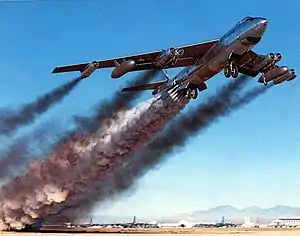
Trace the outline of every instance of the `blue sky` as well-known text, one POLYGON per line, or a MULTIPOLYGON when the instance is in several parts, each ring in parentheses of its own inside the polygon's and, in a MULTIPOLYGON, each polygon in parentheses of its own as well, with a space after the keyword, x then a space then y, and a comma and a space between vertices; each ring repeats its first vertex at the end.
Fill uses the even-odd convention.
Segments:
MULTIPOLYGON (((288 5, 279 0, 246 2, 235 0, 228 1, 224 0, 199 1, 195 0, 136 1, 73 1, 40 1, 29 3, 0 3, 0 59, 1 81, 0 107, 13 107, 29 101, 72 78, 77 74, 68 74, 52 75, 51 71, 57 65, 86 62, 96 59, 103 59, 177 46, 218 38, 245 16, 263 16, 269 19, 269 26, 262 41, 254 50, 259 53, 283 52, 282 65, 287 65, 299 71, 300 52, 299 43, 300 1, 290 0, 288 5)), ((279 204, 283 205, 300 206, 300 188, 298 184, 300 176, 300 131, 300 85, 298 80, 280 85, 242 109, 214 125, 205 132, 191 139, 188 145, 177 154, 170 157, 161 165, 140 180, 136 191, 114 203, 95 209, 100 214, 123 215, 153 215, 158 216, 209 208, 227 203, 240 208, 254 205, 269 207, 279 204)), ((110 79, 110 68, 96 73, 73 91, 64 101, 42 117, 40 121, 58 119, 62 122, 68 122, 72 114, 84 114, 102 99, 107 98, 135 74, 129 74, 119 81, 110 79)), ((221 74, 208 82, 208 89, 194 103, 195 105, 229 80, 221 74)), ((176 69, 168 73, 173 76, 177 73, 176 69)), ((151 97, 149 92, 143 98, 151 97)))

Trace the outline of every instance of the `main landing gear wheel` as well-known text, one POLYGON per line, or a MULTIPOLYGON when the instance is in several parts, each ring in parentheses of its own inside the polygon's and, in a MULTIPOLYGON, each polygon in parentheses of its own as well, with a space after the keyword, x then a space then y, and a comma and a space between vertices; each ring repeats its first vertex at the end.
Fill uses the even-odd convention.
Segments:
POLYGON ((194 100, 195 99, 198 97, 198 90, 196 89, 191 89, 191 96, 194 100))
POLYGON ((224 74, 226 78, 229 78, 231 75, 231 71, 229 66, 226 66, 224 69, 224 74))
POLYGON ((235 65, 230 64, 230 65, 225 66, 224 70, 224 74, 226 78, 229 78, 231 75, 233 78, 237 78, 239 73, 238 71, 238 67, 235 65))
POLYGON ((238 76, 238 70, 237 66, 233 66, 231 71, 231 75, 233 78, 237 78, 238 76))
POLYGON ((194 88, 187 88, 186 93, 186 98, 187 98, 190 99, 188 98, 196 99, 198 96, 198 90, 194 88))
POLYGON ((263 77, 263 82, 266 87, 268 83, 269 82, 267 82, 265 77, 263 77))

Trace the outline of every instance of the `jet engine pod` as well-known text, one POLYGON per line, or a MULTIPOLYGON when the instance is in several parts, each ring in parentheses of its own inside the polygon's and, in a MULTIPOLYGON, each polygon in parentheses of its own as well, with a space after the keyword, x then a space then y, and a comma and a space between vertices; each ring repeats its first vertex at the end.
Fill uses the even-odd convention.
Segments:
POLYGON ((296 78, 298 76, 295 74, 295 70, 293 69, 291 69, 288 71, 283 75, 279 77, 274 79, 273 82, 273 84, 276 84, 274 85, 282 83, 285 81, 290 81, 296 78))
POLYGON ((266 69, 270 67, 270 65, 274 62, 276 57, 274 53, 271 53, 264 55, 261 60, 259 57, 255 62, 255 63, 257 66, 261 71, 265 71, 266 69))
POLYGON ((282 58, 282 54, 281 53, 277 53, 276 52, 275 57, 274 59, 276 63, 280 61, 282 58))
POLYGON ((273 68, 275 64, 279 62, 282 58, 282 54, 280 53, 270 53, 263 56, 264 57, 259 57, 255 60, 255 64, 256 64, 258 69, 262 72, 266 73, 271 68, 273 68))
POLYGON ((92 64, 94 68, 98 68, 99 66, 99 62, 95 61, 93 61, 92 64))
POLYGON ((281 66, 283 67, 277 67, 270 70, 265 73, 259 78, 258 82, 261 83, 266 83, 273 80, 274 79, 282 76, 288 72, 288 68, 285 66, 281 66))
POLYGON ((99 63, 96 61, 92 61, 94 62, 89 63, 84 70, 81 75, 81 78, 84 79, 88 77, 99 67, 99 63))
POLYGON ((111 76, 113 78, 119 78, 128 72, 134 69, 135 68, 136 64, 134 60, 127 60, 116 66, 116 68, 112 71, 111 76))
POLYGON ((290 81, 296 78, 297 77, 296 72, 294 69, 290 69, 291 76, 286 80, 289 81, 290 81))
POLYGON ((284 75, 274 79, 273 82, 274 85, 280 84, 284 82, 285 80, 286 82, 287 75, 288 77, 287 73, 285 74, 284 75))
POLYGON ((157 67, 164 68, 169 65, 171 64, 172 65, 176 63, 179 58, 183 56, 184 52, 184 50, 180 48, 178 49, 173 47, 166 50, 162 50, 162 51, 156 60, 155 64, 157 67))

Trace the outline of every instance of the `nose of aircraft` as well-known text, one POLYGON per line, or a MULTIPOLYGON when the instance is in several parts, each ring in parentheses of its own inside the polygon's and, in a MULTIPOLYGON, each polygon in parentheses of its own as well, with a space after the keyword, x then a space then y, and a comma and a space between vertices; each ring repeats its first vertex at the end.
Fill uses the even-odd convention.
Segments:
POLYGON ((268 21, 267 19, 263 18, 261 18, 261 24, 267 25, 268 21))
POLYGON ((256 26, 255 29, 257 36, 262 36, 264 33, 267 27, 268 21, 266 18, 257 18, 256 26))

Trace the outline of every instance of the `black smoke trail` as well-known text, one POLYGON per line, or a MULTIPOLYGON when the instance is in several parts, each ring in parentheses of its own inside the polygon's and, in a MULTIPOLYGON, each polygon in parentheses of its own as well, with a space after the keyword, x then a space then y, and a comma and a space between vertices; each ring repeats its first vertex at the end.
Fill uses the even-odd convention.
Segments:
POLYGON ((7 180, 14 176, 16 174, 32 160, 39 157, 40 153, 50 152, 52 145, 56 142, 56 138, 63 128, 55 122, 47 122, 43 122, 43 123, 34 129, 34 131, 20 137, 15 138, 11 144, 5 150, 1 151, 0 156, 0 181, 7 180))
MULTIPOLYGON (((41 158, 49 154, 49 148, 52 147, 53 151, 58 148, 63 144, 66 146, 70 143, 81 138, 81 132, 90 133, 96 130, 99 126, 100 122, 106 118, 110 118, 119 109, 124 108, 126 109, 130 107, 132 102, 139 97, 142 93, 121 93, 117 91, 112 98, 100 102, 94 115, 90 117, 77 117, 79 127, 71 131, 65 131, 61 128, 62 135, 61 133, 58 137, 58 132, 55 134, 51 131, 55 125, 57 131, 58 122, 54 122, 54 124, 44 126, 42 133, 43 139, 38 134, 42 128, 39 128, 27 136, 15 140, 14 143, 9 146, 7 151, 0 154, 0 180, 12 177, 22 167, 37 157, 30 152, 30 148, 35 140, 39 139, 40 143, 39 149, 41 158)), ((27 123, 37 115, 37 112, 41 112, 52 105, 51 100, 62 98, 64 96, 80 81, 76 79, 46 95, 41 97, 38 101, 21 109, 21 113, 17 116, 15 115, 11 115, 5 118, 0 127, 0 133, 4 123, 9 123, 9 127, 7 127, 6 132, 12 132, 11 127, 17 128, 22 123, 16 123, 16 121, 27 123), (48 104, 47 100, 50 96, 51 98, 48 104)), ((128 86, 132 86, 144 83, 147 83, 159 73, 159 70, 152 70, 140 74, 128 83, 128 86)), ((11 110, 3 109, 6 113, 13 114, 11 110)))
MULTIPOLYGON (((68 142, 72 137, 78 136, 84 136, 89 135, 95 132, 102 126, 109 126, 109 124, 105 124, 105 121, 111 122, 118 111, 122 110, 126 110, 132 107, 132 103, 141 96, 142 92, 133 92, 123 93, 118 90, 118 91, 113 94, 113 96, 105 100, 100 101, 94 110, 93 115, 84 117, 82 116, 73 116, 76 125, 75 129, 71 131, 66 133, 63 137, 57 141, 56 147, 58 147, 64 143, 68 142)), ((127 83, 125 86, 134 86, 142 84, 148 83, 154 78, 162 71, 159 70, 149 70, 149 71, 141 73, 127 83)))
MULTIPOLYGON (((96 107, 94 113, 91 117, 74 117, 74 118, 80 129, 80 131, 90 133, 95 132, 99 127, 99 123, 107 118, 112 118, 113 114, 120 110, 124 110, 128 109, 132 106, 132 102, 137 99, 141 96, 141 92, 129 92, 125 93, 123 92, 117 91, 113 96, 105 100, 102 100, 96 107)), ((126 87, 134 86, 142 84, 149 83, 153 78, 159 74, 160 70, 152 70, 142 73, 137 76, 132 80, 127 83, 126 87)))
POLYGON ((10 115, 2 114, 0 118, 0 135, 10 135, 14 132, 19 128, 32 124, 38 117, 47 111, 51 108, 56 104, 62 101, 76 86, 80 81, 80 77, 66 83, 43 95, 39 97, 34 101, 30 103, 24 105, 16 111, 12 111, 10 115))
POLYGON ((78 142, 73 142, 70 139, 70 146, 63 148, 56 152, 51 153, 49 158, 31 163, 27 171, 24 172, 0 188, 0 228, 5 229, 10 228, 21 229, 28 225, 34 224, 38 219, 47 219, 49 215, 54 215, 69 206, 76 205, 77 201, 84 195, 88 189, 93 188, 93 184, 100 181, 112 172, 122 161, 125 155, 129 156, 152 139, 153 135, 158 132, 177 114, 181 111, 190 100, 183 97, 176 91, 171 90, 152 98, 121 114, 118 120, 114 121, 114 124, 106 129, 106 134, 102 132, 97 132, 78 142))

